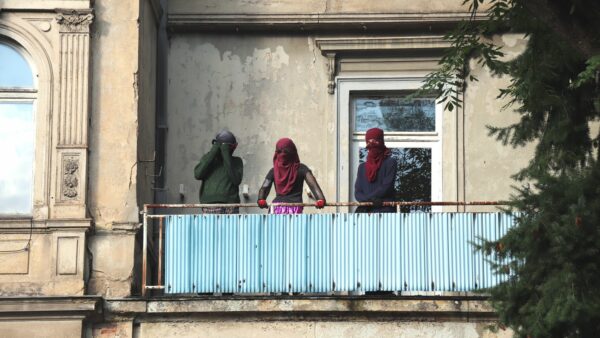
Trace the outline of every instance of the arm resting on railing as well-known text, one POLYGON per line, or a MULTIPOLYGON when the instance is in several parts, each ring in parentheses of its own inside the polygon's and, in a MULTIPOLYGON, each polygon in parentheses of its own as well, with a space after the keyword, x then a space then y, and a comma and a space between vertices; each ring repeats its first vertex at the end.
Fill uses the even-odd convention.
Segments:
POLYGON ((312 173, 312 172, 308 171, 305 177, 305 180, 309 187, 312 193, 316 200, 321 200, 325 201, 325 197, 316 179, 312 173))
POLYGON ((264 181, 258 193, 258 200, 257 202, 261 208, 265 208, 267 207, 266 200, 270 192, 272 185, 273 181, 267 177, 264 181))

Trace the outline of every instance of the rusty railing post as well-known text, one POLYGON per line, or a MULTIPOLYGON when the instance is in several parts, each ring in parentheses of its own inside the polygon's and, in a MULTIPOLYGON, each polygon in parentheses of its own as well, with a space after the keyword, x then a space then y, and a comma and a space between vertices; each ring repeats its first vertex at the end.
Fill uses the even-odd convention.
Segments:
POLYGON ((165 219, 161 217, 160 219, 159 217, 159 240, 158 267, 158 286, 162 286, 162 266, 163 246, 163 242, 162 244, 163 238, 163 219, 165 219))
POLYGON ((147 209, 147 205, 144 205, 143 214, 143 249, 142 272, 142 297, 146 297, 147 275, 147 209))

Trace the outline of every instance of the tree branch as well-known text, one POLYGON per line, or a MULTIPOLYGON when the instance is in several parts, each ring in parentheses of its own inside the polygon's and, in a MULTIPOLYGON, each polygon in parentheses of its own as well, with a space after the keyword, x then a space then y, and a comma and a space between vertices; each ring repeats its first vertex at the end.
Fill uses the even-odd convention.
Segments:
MULTIPOLYGON (((591 31, 582 26, 581 23, 574 19, 574 15, 569 13, 565 14, 565 9, 560 6, 556 1, 540 0, 523 0, 522 4, 532 15, 548 25, 548 27, 575 50, 587 59, 599 52, 598 48, 594 45, 597 31, 591 31)), ((595 5, 591 4, 589 10, 596 11, 595 5)), ((565 0, 558 0, 564 5, 565 0)))

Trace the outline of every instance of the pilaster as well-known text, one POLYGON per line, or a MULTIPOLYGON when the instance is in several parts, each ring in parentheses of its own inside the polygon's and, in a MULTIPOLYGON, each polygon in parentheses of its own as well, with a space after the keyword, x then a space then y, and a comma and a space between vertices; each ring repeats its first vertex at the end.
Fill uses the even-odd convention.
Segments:
POLYGON ((59 55, 58 104, 56 131, 57 142, 56 149, 55 172, 53 181, 54 191, 52 218, 82 218, 86 216, 86 200, 85 196, 87 180, 88 121, 89 103, 90 26, 94 17, 90 9, 78 10, 57 9, 56 21, 59 25, 59 42, 58 51, 59 55))

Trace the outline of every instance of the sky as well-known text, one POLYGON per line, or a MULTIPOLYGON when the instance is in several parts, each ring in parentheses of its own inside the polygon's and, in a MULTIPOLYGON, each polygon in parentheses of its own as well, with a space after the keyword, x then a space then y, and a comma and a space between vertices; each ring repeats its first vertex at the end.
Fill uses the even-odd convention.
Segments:
POLYGON ((3 43, 0 40, 0 87, 14 87, 29 88, 33 87, 33 79, 32 72, 27 62, 15 49, 8 45, 3 43))
MULTIPOLYGON (((0 214, 30 214, 32 209, 33 173, 34 148, 35 136, 34 109, 33 101, 0 100, 0 157, 1 161, 0 166, 0 214)), ((21 88, 33 87, 33 79, 31 70, 25 59, 12 48, 0 42, 0 88, 22 87, 21 88)))

